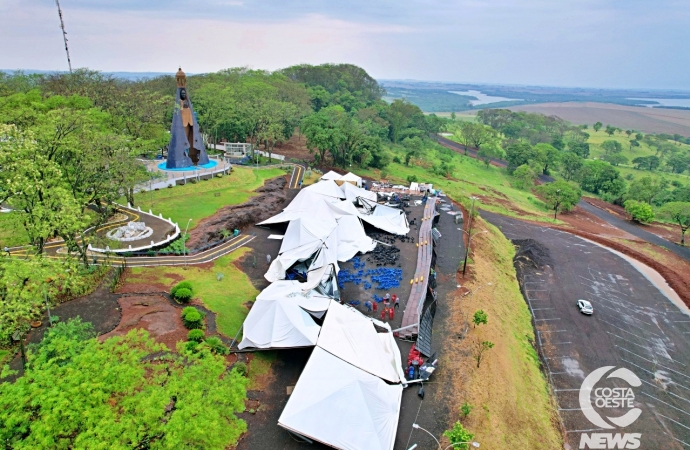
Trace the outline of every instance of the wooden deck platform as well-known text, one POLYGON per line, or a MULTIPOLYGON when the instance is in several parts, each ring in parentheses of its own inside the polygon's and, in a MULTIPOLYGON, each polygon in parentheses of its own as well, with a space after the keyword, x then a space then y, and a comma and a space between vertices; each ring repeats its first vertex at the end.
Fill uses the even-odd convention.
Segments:
POLYGON ((413 286, 406 304, 402 321, 401 328, 407 328, 399 332, 401 336, 409 338, 417 335, 419 326, 420 319, 428 286, 428 278, 432 259, 433 241, 431 232, 433 219, 436 213, 435 207, 437 198, 431 196, 427 201, 424 210, 423 218, 420 224, 418 241, 418 254, 415 274, 412 282, 413 286))

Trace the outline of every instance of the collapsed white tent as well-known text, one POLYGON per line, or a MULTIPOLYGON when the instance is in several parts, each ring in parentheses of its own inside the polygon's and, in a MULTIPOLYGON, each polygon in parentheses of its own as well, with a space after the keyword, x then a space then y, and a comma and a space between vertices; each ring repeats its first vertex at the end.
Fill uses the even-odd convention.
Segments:
POLYGON ((392 383, 399 383, 405 380, 401 365, 401 357, 389 325, 385 323, 367 317, 355 309, 333 301, 329 306, 316 345, 343 360, 369 373, 392 383), (380 328, 381 332, 377 331, 375 324, 380 328))
POLYGON ((379 378, 357 368, 317 346, 314 350, 298 381, 278 422, 280 426, 299 434, 337 448, 351 450, 367 449, 376 450, 393 450, 398 421, 403 387, 399 384, 389 385, 379 378))
POLYGON ((409 225, 406 214, 402 210, 395 208, 370 202, 363 199, 363 200, 370 208, 374 208, 371 214, 360 214, 360 218, 373 226, 393 234, 402 235, 406 235, 409 231, 409 225))
POLYGON ((306 216, 317 217, 325 217, 332 216, 327 201, 339 201, 339 199, 326 197, 314 191, 301 190, 286 208, 280 213, 272 217, 257 224, 258 225, 268 225, 289 222, 306 216))
POLYGON ((350 183, 344 183, 340 186, 346 199, 351 202, 355 202, 359 196, 373 202, 377 202, 377 193, 369 191, 356 186, 350 183))
POLYGON ((297 262, 306 261, 316 254, 317 266, 313 260, 308 270, 316 269, 329 262, 337 262, 337 252, 336 243, 331 239, 330 245, 332 249, 327 248, 326 243, 337 227, 337 223, 333 217, 329 215, 322 218, 308 218, 292 220, 288 226, 280 248, 279 255, 274 259, 265 275, 266 279, 271 282, 284 278, 286 271, 297 262))
POLYGON ((312 316, 321 317, 331 302, 331 298, 312 290, 303 293, 303 285, 297 281, 281 280, 270 285, 259 294, 243 324, 243 337, 238 349, 251 348, 288 348, 310 346, 315 345, 320 331, 320 326, 313 320, 312 316))
POLYGON ((345 215, 337 219, 338 225, 336 229, 338 242, 337 255, 338 261, 343 262, 348 261, 358 253, 367 253, 374 250, 376 246, 376 242, 370 238, 366 236, 362 225, 358 216, 350 215, 345 215))

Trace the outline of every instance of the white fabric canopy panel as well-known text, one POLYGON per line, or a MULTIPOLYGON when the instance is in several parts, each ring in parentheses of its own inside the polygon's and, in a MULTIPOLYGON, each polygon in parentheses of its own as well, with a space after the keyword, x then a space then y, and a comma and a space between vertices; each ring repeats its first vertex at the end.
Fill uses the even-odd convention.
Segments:
POLYGON ((325 174, 319 179, 323 180, 339 180, 341 177, 341 175, 331 170, 325 174))
POLYGON ((402 385, 389 385, 379 378, 357 368, 320 348, 316 347, 305 367, 279 419, 279 425, 299 434, 339 449, 350 450, 393 450, 400 411, 402 391, 402 385))
POLYGON ((392 333, 389 326, 382 322, 374 321, 353 308, 332 301, 329 307, 316 345, 343 360, 369 373, 392 383, 399 383, 405 379, 401 366, 401 358, 392 333), (378 333, 375 327, 374 323, 389 331, 386 333, 378 333))
POLYGON ((338 241, 337 257, 339 261, 344 262, 349 260, 354 257, 358 252, 367 253, 374 250, 376 246, 376 242, 367 236, 361 223, 359 217, 351 215, 347 216, 343 216, 337 219, 338 225, 336 229, 338 241))
POLYGON ((344 183, 341 187, 346 199, 351 202, 355 202, 358 196, 374 202, 377 202, 377 193, 369 191, 356 186, 350 183, 344 183))
POLYGON ((320 329, 310 314, 310 312, 319 317, 328 309, 331 299, 315 291, 309 291, 303 294, 303 285, 296 281, 282 280, 271 284, 259 294, 243 324, 243 338, 239 345, 239 349, 252 348, 287 348, 315 346, 320 329))
POLYGON ((409 224, 406 215, 402 210, 383 205, 375 204, 367 202, 369 206, 375 208, 371 214, 361 214, 360 216, 362 220, 377 228, 381 229, 390 233, 400 235, 406 235, 409 231, 409 224))
POLYGON ((316 193, 324 196, 343 199, 346 198, 341 188, 335 181, 331 180, 323 180, 313 184, 306 187, 302 189, 304 191, 316 193))
POLYGON ((350 172, 348 172, 348 173, 340 177, 340 180, 349 182, 347 183, 349 184, 353 184, 357 186, 357 187, 361 187, 362 185, 362 178, 350 172))

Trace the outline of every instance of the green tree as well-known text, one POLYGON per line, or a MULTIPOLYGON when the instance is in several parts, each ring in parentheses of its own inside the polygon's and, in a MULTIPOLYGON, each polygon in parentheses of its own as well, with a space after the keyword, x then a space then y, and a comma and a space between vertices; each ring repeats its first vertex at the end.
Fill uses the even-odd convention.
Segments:
POLYGON ((641 133, 636 133, 635 138, 635 140, 640 141, 644 138, 644 135, 641 133))
POLYGON ((86 283, 73 259, 69 258, 58 260, 38 256, 29 259, 7 258, 0 260, 0 293, 2 300, 0 304, 0 345, 8 345, 11 335, 18 330, 26 331, 30 321, 40 318, 45 307, 46 297, 51 304, 57 297, 68 297, 73 294, 79 294, 87 289, 86 283))
POLYGON ((623 149, 621 144, 617 141, 613 140, 605 140, 601 145, 601 146, 604 151, 606 155, 611 155, 616 154, 622 152, 623 149))
POLYGON ((675 154, 666 161, 666 165, 675 173, 682 173, 687 170, 690 163, 690 155, 675 154))
POLYGON ((144 330, 133 330, 123 337, 113 337, 102 342, 90 337, 93 328, 76 320, 48 330, 41 344, 29 352, 29 365, 25 373, 13 383, 0 383, 0 441, 14 449, 47 448, 59 449, 80 448, 143 448, 158 449, 185 448, 224 449, 235 444, 247 425, 234 414, 244 410, 247 380, 235 371, 227 371, 225 360, 203 349, 197 354, 178 355, 167 352, 165 346, 155 343, 144 330))
POLYGON ((567 152, 562 155, 561 160, 561 173, 565 179, 569 181, 575 178, 578 172, 583 164, 583 159, 576 154, 571 152, 567 152))
POLYGON ((603 124, 601 122, 597 122, 593 125, 593 129, 597 132, 602 128, 603 124))
POLYGON ((627 164, 628 162, 628 158, 623 155, 619 154, 606 154, 608 155, 604 155, 601 159, 609 163, 614 166, 617 166, 621 164, 627 164))
POLYGON ((487 142, 478 150, 477 155, 478 159, 482 160, 487 168, 489 166, 492 159, 497 159, 502 157, 504 153, 500 146, 498 139, 491 139, 487 142))
POLYGON ((412 158, 416 158, 420 156, 422 152, 423 146, 422 140, 418 137, 408 138, 403 139, 402 144, 406 148, 405 159, 405 165, 409 165, 412 158))
POLYGON ((610 125, 607 125, 605 129, 605 133, 611 136, 617 131, 617 128, 610 125))
POLYGON ((596 161, 585 161, 581 169, 579 170, 577 178, 582 189, 586 191, 598 194, 608 194, 615 198, 621 196, 625 191, 625 184, 621 178, 618 170, 607 162, 595 160, 596 161))
POLYGON ((661 161, 659 157, 655 155, 651 155, 649 156, 641 157, 637 157, 632 160, 632 162, 638 170, 647 170, 652 171, 656 170, 659 166, 661 161))
POLYGON ((639 141, 634 139, 629 141, 630 142, 629 146, 629 150, 632 151, 632 148, 635 147, 639 147, 640 145, 639 141))
POLYGON ((511 174, 519 167, 523 165, 527 165, 535 158, 535 151, 529 143, 517 142, 510 145, 505 149, 506 159, 508 163, 507 170, 511 174))
POLYGON ((654 213, 650 205, 646 203, 633 200, 626 200, 624 204, 625 209, 631 216, 633 220, 639 223, 648 223, 654 220, 654 213))
POLYGON ((659 216, 668 220, 675 222, 680 227, 681 237, 680 244, 684 246, 685 244, 684 236, 690 225, 690 202, 676 202, 668 202, 659 209, 659 216))
POLYGON ((651 205, 651 204, 655 197, 661 193, 664 189, 668 188, 669 184, 668 180, 654 178, 650 176, 645 176, 634 180, 630 185, 628 190, 627 197, 629 199, 645 202, 651 205))
POLYGON ((589 158, 590 150, 589 143, 585 142, 568 142, 568 150, 573 153, 577 155, 581 158, 585 159, 589 158))
POLYGON ((473 317, 472 321, 473 321, 475 327, 481 324, 488 324, 488 315, 482 310, 478 310, 474 313, 473 317))
POLYGON ((520 189, 524 190, 529 189, 533 186, 536 179, 536 175, 532 169, 528 164, 523 164, 516 169, 513 173, 513 176, 516 180, 515 185, 520 189))
POLYGON ((544 143, 540 143, 535 145, 533 149, 534 153, 533 159, 538 165, 542 173, 548 176, 551 168, 555 168, 560 159, 560 152, 552 145, 544 143))
POLYGON ((543 198, 548 207, 554 211, 554 219, 556 219, 558 211, 569 211, 573 209, 581 199, 581 189, 575 185, 564 181, 559 180, 554 182, 540 185, 536 189, 537 193, 543 198))
POLYGON ((481 362, 485 355, 485 352, 493 348, 494 347, 494 343, 490 341, 480 341, 478 338, 473 345, 473 357, 477 363, 477 368, 479 368, 481 362))

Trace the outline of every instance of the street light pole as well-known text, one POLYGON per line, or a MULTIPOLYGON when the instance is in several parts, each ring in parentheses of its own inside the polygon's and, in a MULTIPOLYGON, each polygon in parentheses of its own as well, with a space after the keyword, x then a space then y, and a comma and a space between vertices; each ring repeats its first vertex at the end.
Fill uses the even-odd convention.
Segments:
POLYGON ((190 218, 186 226, 184 235, 182 236, 183 244, 183 253, 184 263, 185 269, 187 266, 187 260, 186 241, 186 237, 189 225, 191 223, 192 219, 190 218))
POLYGON ((473 201, 472 202, 471 210, 469 219, 470 221, 467 234, 468 234, 468 245, 467 245, 464 259, 463 270, 462 275, 465 276, 468 257, 470 249, 471 237, 472 237, 471 233, 472 229, 473 221, 474 208, 477 197, 473 196, 469 198, 473 201))
POLYGON ((437 444, 439 449, 441 449, 441 445, 440 443, 432 433, 420 426, 416 423, 413 423, 412 426, 413 428, 422 430, 432 437, 437 444))

